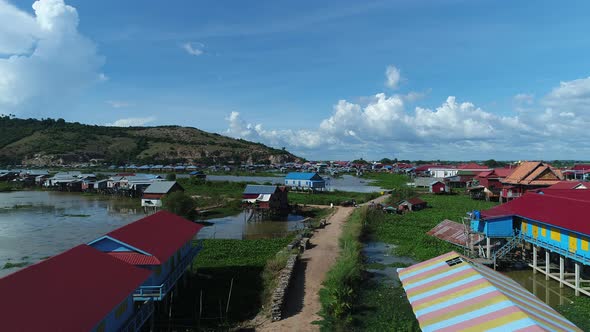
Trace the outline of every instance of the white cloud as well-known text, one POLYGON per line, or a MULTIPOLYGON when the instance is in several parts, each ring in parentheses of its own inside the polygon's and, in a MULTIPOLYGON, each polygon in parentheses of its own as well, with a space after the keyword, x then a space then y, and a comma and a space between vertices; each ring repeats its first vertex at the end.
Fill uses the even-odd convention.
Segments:
POLYGON ((62 0, 41 0, 33 3, 34 16, 18 9, 2 0, 0 0, 0 54, 5 55, 0 60, 0 106, 18 114, 22 109, 47 109, 53 102, 62 103, 74 96, 84 88, 106 77, 99 71, 104 62, 104 58, 98 55, 95 44, 77 31, 79 18, 75 8, 65 4, 62 0))
POLYGON ((330 115, 319 121, 318 127, 304 130, 289 129, 271 130, 264 128, 262 124, 252 124, 242 119, 239 113, 233 112, 227 119, 229 123, 227 134, 268 144, 278 147, 285 146, 294 152, 321 158, 352 158, 356 156, 381 157, 385 154, 418 159, 519 159, 568 158, 590 156, 590 146, 586 145, 590 137, 590 118, 581 114, 588 115, 590 109, 584 106, 590 103, 590 78, 564 82, 541 98, 541 105, 535 105, 533 94, 520 94, 514 97, 516 105, 527 104, 526 108, 518 106, 513 112, 500 115, 485 110, 468 101, 460 101, 455 96, 450 96, 436 108, 420 106, 411 109, 407 107, 408 95, 379 93, 369 97, 360 97, 358 103, 340 99, 334 106, 330 115))
POLYGON ((156 117, 152 116, 148 116, 150 117, 143 117, 118 119, 112 123, 108 123, 104 125, 108 126, 123 127, 143 126, 156 120, 156 117))
POLYGON ((394 66, 392 65, 391 65, 386 68, 386 86, 393 89, 397 89, 400 82, 401 78, 400 70, 394 66))
POLYGON ((195 43, 195 45, 192 44, 194 43, 187 42, 182 45, 182 48, 189 54, 195 56, 199 56, 203 54, 204 53, 203 48, 204 48, 204 44, 199 43, 195 43))
POLYGON ((534 96, 533 94, 519 93, 513 97, 514 102, 518 104, 526 104, 530 105, 532 104, 534 100, 534 96))
POLYGON ((112 107, 115 108, 124 108, 129 107, 134 105, 134 104, 129 102, 123 101, 111 100, 104 102, 108 104, 112 107))

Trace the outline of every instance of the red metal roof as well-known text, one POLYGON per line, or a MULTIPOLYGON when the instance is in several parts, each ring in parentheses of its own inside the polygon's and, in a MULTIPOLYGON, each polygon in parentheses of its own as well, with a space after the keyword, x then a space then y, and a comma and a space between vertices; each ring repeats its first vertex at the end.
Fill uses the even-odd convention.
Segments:
POLYGON ((416 197, 405 200, 407 201, 407 202, 413 205, 425 204, 426 202, 423 200, 417 197, 416 197))
POLYGON ((482 170, 489 170, 490 168, 486 166, 477 164, 478 163, 466 163, 468 164, 463 164, 458 166, 458 169, 462 169, 477 170, 481 169, 482 170))
POLYGON ((166 211, 159 211, 159 212, 131 223, 115 230, 107 234, 109 236, 153 255, 162 262, 167 261, 173 254, 198 233, 203 226, 166 211))
POLYGON ((482 217, 489 219, 495 217, 506 215, 516 215, 565 229, 571 230, 586 235, 590 235, 590 224, 588 220, 590 209, 590 192, 585 190, 569 190, 560 192, 560 196, 556 195, 548 194, 527 193, 521 197, 488 210, 482 212, 482 217))
POLYGON ((578 181, 561 181, 554 184, 547 188, 545 189, 574 189, 579 186, 582 185, 586 187, 590 187, 590 183, 586 183, 578 181))
POLYGON ((589 170, 590 168, 590 164, 576 164, 570 169, 575 170, 589 170))
POLYGON ((129 264, 136 265, 158 265, 163 264, 155 256, 151 256, 133 252, 108 252, 109 255, 116 258, 129 264))
POLYGON ((90 331, 148 278, 151 272, 122 262, 86 245, 80 245, 58 255, 33 265, 0 279, 0 293, 2 297, 0 308, 2 314, 1 329, 5 331, 45 331, 49 330, 70 331, 90 331))

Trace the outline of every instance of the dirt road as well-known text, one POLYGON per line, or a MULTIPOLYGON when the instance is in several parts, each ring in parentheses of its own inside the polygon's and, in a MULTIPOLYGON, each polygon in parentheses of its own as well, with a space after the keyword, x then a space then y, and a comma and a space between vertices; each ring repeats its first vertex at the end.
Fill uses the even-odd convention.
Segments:
POLYGON ((319 290, 327 272, 334 263, 339 254, 338 240, 342 230, 342 226, 354 209, 350 207, 337 207, 337 211, 329 218, 327 226, 323 229, 318 230, 310 240, 311 244, 311 249, 306 250, 302 255, 294 277, 292 287, 289 291, 287 305, 285 309, 285 319, 277 322, 268 322, 255 330, 258 331, 319 331, 318 327, 311 323, 321 318, 316 314, 320 311, 319 290))
MULTIPOLYGON (((338 241, 342 231, 342 227, 354 209, 353 207, 336 207, 336 211, 328 220, 328 225, 323 229, 316 230, 314 236, 310 239, 311 247, 302 254, 289 291, 283 320, 277 322, 265 321, 256 327, 256 331, 294 331, 298 332, 311 331, 319 331, 319 327, 311 323, 320 319, 318 314, 320 310, 319 291, 327 273, 330 269, 339 255, 339 248, 338 241)), ((388 195, 374 199, 374 203, 380 203, 386 200, 388 195)))

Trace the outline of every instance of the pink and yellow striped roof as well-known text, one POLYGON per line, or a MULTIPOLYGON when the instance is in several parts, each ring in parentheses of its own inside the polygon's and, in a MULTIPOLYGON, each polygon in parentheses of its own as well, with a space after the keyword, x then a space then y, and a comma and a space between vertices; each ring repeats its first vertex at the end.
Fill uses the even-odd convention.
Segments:
POLYGON ((400 279, 423 332, 436 331, 492 331, 496 332, 519 331, 581 331, 579 328, 511 279, 491 269, 471 261, 467 258, 455 252, 451 252, 403 269, 398 269, 400 279))

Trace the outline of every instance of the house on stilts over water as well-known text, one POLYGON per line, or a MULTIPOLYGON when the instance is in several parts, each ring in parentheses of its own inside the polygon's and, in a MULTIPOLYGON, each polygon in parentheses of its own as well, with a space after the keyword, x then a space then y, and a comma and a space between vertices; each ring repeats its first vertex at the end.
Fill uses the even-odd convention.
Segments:
POLYGON ((274 216, 287 214, 289 209, 288 198, 288 191, 285 186, 265 185, 247 185, 242 195, 242 207, 247 210, 248 220, 251 221, 259 221, 274 216))

